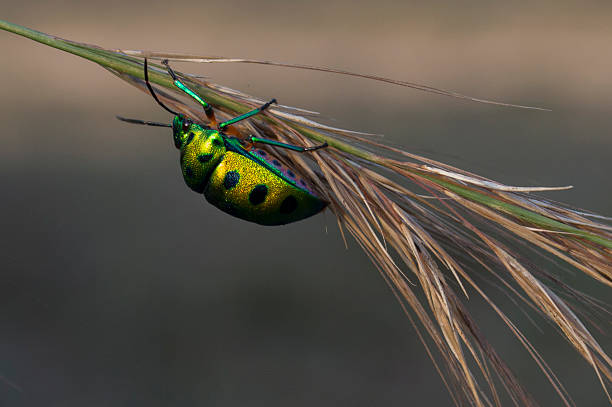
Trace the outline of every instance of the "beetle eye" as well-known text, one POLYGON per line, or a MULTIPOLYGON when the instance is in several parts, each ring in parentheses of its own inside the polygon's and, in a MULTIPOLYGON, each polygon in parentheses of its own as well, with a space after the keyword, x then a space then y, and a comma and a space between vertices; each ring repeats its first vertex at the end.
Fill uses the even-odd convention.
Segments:
POLYGON ((183 122, 182 129, 184 131, 190 130, 189 129, 192 123, 188 120, 186 118, 183 122))

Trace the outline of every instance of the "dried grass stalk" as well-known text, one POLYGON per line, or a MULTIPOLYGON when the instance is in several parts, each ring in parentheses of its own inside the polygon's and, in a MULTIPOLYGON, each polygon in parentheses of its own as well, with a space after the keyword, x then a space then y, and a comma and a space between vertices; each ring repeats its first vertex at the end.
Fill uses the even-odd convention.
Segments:
MULTIPOLYGON (((329 200, 341 230, 348 230, 367 254, 402 305, 457 405, 489 406, 502 404, 495 383, 499 382, 516 406, 532 406, 536 403, 524 390, 515 376, 489 343, 463 303, 470 292, 481 296, 531 355, 567 407, 573 402, 557 378, 529 341, 475 280, 477 276, 488 272, 506 291, 551 321, 592 367, 605 392, 612 379, 612 360, 600 346, 577 314, 585 314, 585 307, 607 311, 605 306, 560 282, 556 273, 531 266, 527 254, 548 256, 583 272, 605 285, 612 286, 612 237, 610 219, 530 195, 534 191, 569 188, 541 188, 508 186, 436 161, 384 145, 367 134, 328 127, 303 116, 315 113, 279 106, 242 125, 243 132, 300 145, 312 145, 325 140, 331 147, 306 156, 284 150, 274 151, 281 159, 307 176, 320 195, 329 200), (437 349, 437 354, 444 363, 440 367, 430 345, 437 349), (422 290, 424 300, 417 296, 416 289, 422 290)), ((155 52, 111 50, 65 40, 1 21, 1 28, 91 60, 144 91, 142 57, 198 62, 238 62, 286 65, 265 61, 237 60, 155 52)), ((179 76, 216 107, 222 119, 244 112, 262 102, 249 95, 187 75, 179 76)), ((151 81, 171 91, 159 91, 162 100, 176 110, 205 122, 201 111, 178 98, 171 79, 158 64, 151 67, 151 81)), ((473 100, 478 99, 415 84, 356 74, 364 77, 473 100)), ((324 68, 306 68, 349 74, 324 68)))

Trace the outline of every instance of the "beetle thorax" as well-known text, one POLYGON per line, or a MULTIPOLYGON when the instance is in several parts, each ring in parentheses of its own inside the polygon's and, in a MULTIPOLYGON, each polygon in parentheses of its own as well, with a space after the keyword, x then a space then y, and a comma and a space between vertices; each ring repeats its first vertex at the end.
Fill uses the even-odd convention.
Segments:
POLYGON ((212 172, 222 159, 226 151, 225 144, 222 136, 216 130, 204 129, 198 125, 192 124, 189 129, 182 138, 180 148, 181 154, 180 159, 181 167, 184 179, 188 186, 195 191, 202 193, 212 172))

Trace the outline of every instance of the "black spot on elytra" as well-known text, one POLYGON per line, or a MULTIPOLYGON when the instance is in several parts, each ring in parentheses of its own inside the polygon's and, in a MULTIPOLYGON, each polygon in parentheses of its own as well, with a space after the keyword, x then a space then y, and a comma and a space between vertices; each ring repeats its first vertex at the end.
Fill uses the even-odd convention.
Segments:
POLYGON ((212 141, 212 143, 216 146, 223 146, 223 141, 219 138, 214 138, 212 141))
POLYGON ((280 162, 277 160, 273 160, 272 163, 274 166, 279 167, 281 166, 280 162))
POLYGON ((186 176, 190 178, 193 177, 194 174, 193 171, 190 167, 186 167, 185 170, 185 172, 186 176))
POLYGON ((223 183, 224 187, 224 188, 228 190, 234 187, 238 184, 240 178, 240 174, 236 171, 230 171, 226 173, 223 183))
POLYGON ((283 201, 280 207, 280 212, 283 214, 289 214, 295 211, 298 203, 296 198, 295 197, 290 195, 286 198, 283 201))
POLYGON ((290 170, 288 170, 287 173, 291 178, 295 178, 295 174, 290 170))
POLYGON ((249 195, 249 200, 251 204, 256 205, 261 204, 265 200, 268 190, 267 186, 262 184, 259 184, 254 187, 251 191, 249 195))
POLYGON ((213 154, 199 154, 197 157, 198 161, 203 164, 208 162, 213 158, 213 154))
POLYGON ((185 145, 189 145, 192 141, 194 139, 195 135, 193 132, 190 132, 187 137, 186 142, 185 140, 185 145))

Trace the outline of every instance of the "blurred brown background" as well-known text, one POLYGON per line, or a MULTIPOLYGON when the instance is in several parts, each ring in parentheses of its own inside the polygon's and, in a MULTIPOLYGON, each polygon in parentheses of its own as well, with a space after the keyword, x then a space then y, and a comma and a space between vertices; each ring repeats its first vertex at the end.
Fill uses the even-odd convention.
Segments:
MULTIPOLYGON (((131 126, 113 119, 115 114, 167 122, 170 117, 151 100, 92 63, 2 31, 0 41, 3 56, 0 75, 0 191, 0 271, 0 406, 177 406, 200 405, 229 406, 394 406, 451 405, 451 400, 409 324, 377 272, 352 239, 347 251, 330 213, 282 228, 262 228, 227 216, 187 189, 180 176, 177 153, 166 130, 131 126)), ((378 2, 184 1, 107 1, 101 6, 68 1, 0 1, 3 19, 62 37, 107 47, 180 51, 201 54, 247 57, 328 66, 418 82, 480 97, 553 108, 553 112, 535 112, 470 103, 383 84, 334 75, 246 65, 179 65, 180 70, 197 73, 251 94, 322 112, 326 124, 386 134, 386 142, 515 185, 575 185, 574 190, 547 194, 554 199, 611 216, 612 130, 612 3, 603 1, 489 2, 378 2)), ((546 322, 536 318, 540 331, 507 298, 493 290, 492 295, 522 327, 561 378, 579 406, 608 405, 594 374, 546 322)), ((484 330, 542 406, 559 405, 559 400, 523 349, 474 296, 470 303, 484 330)), ((583 277, 558 271, 566 282, 608 299, 611 292, 583 277)), ((610 353, 610 337, 596 333, 610 353)), ((601 324, 609 334, 609 321, 601 324)))

